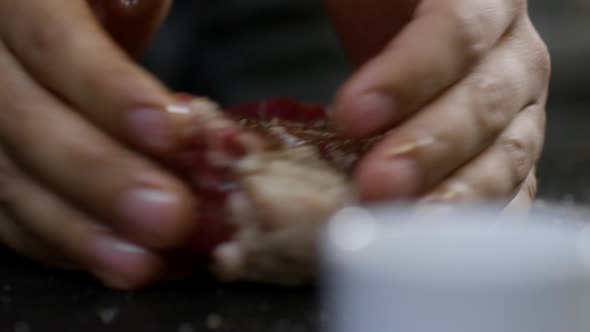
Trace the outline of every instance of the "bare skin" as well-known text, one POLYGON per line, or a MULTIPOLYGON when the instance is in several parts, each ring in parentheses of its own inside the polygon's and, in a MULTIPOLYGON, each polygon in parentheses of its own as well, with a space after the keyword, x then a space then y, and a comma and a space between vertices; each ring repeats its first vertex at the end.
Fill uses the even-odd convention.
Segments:
MULTIPOLYGON (((167 277, 174 265, 161 253, 182 245, 195 225, 197 203, 183 183, 157 166, 151 159, 174 153, 184 122, 183 109, 175 106, 170 92, 141 68, 128 56, 139 54, 164 17, 170 2, 163 0, 141 0, 137 2, 110 0, 75 1, 8 0, 0 2, 0 106, 0 175, 1 185, 0 241, 21 254, 52 265, 75 266, 90 273, 109 286, 126 289, 142 287, 167 277)), ((333 121, 343 133, 357 138, 387 131, 391 134, 366 157, 355 178, 366 200, 412 197, 440 201, 493 198, 513 200, 516 207, 527 207, 535 193, 534 167, 543 143, 545 102, 550 64, 546 50, 527 17, 525 0, 426 0, 420 1, 326 0, 330 13, 352 55, 360 65, 357 73, 342 87, 334 102, 333 121), (376 33, 367 36, 368 26, 376 33)))
POLYGON ((422 197, 426 201, 449 202, 483 199, 513 200, 509 208, 525 209, 531 204, 536 192, 535 166, 542 150, 545 127, 545 108, 550 70, 549 53, 529 19, 526 0, 326 0, 327 5, 349 51, 359 65, 358 71, 341 89, 335 100, 333 119, 343 133, 352 137, 362 137, 388 131, 388 137, 367 156, 358 171, 356 180, 365 198, 374 200, 397 198, 422 197), (368 36, 367 31, 377 32, 368 36))
MULTIPOLYGON (((156 80, 138 66, 103 30, 86 2, 65 0, 53 1, 20 0, 0 2, 0 67, 3 73, 0 100, 2 111, 0 121, 2 200, 3 205, 0 237, 3 242, 18 252, 46 262, 77 266, 95 275, 108 285, 120 288, 140 287, 161 278, 168 266, 160 251, 181 245, 194 225, 194 199, 183 183, 158 167, 149 156, 163 156, 173 152, 182 126, 182 112, 173 107, 173 96, 156 80)), ((169 3, 160 1, 142 1, 134 7, 116 6, 117 2, 111 1, 102 14, 106 24, 142 16, 145 28, 135 30, 139 38, 124 37, 121 41, 140 40, 144 44, 162 17, 169 3)), ((128 52, 135 52, 143 45, 127 44, 128 52)))

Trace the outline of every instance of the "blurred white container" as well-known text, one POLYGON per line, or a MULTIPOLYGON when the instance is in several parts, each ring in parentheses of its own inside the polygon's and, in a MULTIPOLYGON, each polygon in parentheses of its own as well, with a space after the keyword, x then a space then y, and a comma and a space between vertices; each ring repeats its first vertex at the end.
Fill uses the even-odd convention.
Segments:
POLYGON ((329 332, 590 332, 585 316, 590 316, 590 309, 587 304, 590 276, 588 265, 590 254, 590 237, 579 223, 556 223, 549 218, 537 216, 526 222, 516 217, 499 216, 491 209, 457 211, 449 214, 417 214, 394 207, 348 208, 336 214, 323 235, 322 243, 323 287, 323 304, 327 312, 329 332))

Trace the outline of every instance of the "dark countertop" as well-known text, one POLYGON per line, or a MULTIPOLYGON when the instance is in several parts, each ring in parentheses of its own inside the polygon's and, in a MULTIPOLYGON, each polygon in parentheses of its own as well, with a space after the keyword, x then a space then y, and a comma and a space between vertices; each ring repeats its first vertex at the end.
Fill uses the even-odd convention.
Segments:
POLYGON ((224 331, 267 331, 296 332, 311 331, 318 320, 313 289, 292 290, 256 285, 219 285, 208 279, 195 279, 157 287, 137 293, 111 291, 104 288, 85 276, 75 273, 46 270, 14 256, 6 251, 0 250, 0 260, 3 266, 0 275, 0 332, 17 332, 57 331, 61 332, 128 331, 159 332, 224 331))
MULTIPOLYGON (((43 269, 0 249, 0 332, 36 332, 40 331, 79 332, 111 331, 176 332, 207 331, 274 332, 297 332, 314 331, 321 317, 317 309, 315 292, 311 289, 301 289, 295 290, 255 285, 219 285, 207 279, 195 279, 157 287, 138 293, 116 292, 103 288, 87 277, 72 272, 61 272, 43 269)), ((590 184, 590 146, 586 127, 590 125, 590 114, 581 107, 551 107, 549 115, 549 132, 546 152, 543 158, 540 169, 542 196, 560 200, 586 202, 590 200, 590 192, 585 184, 590 184)), ((545 205, 544 209, 556 210, 545 205)))

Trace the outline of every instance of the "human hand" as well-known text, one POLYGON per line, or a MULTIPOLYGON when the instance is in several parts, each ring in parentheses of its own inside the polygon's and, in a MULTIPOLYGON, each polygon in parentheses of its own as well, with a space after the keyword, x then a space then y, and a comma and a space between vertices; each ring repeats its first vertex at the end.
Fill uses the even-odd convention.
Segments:
MULTIPOLYGON (((161 252, 182 245, 194 224, 194 202, 191 194, 183 184, 160 168, 149 156, 164 157, 175 150, 184 119, 183 108, 174 107, 174 97, 153 78, 137 66, 103 30, 86 2, 65 0, 58 1, 15 0, 0 2, 0 102, 2 112, 0 118, 0 241, 20 253, 50 264, 73 265, 93 274, 110 286, 121 288, 135 288, 163 277, 169 267, 161 252)), ((142 47, 161 20, 170 1, 144 0, 139 2, 96 0, 91 3, 109 31, 133 54, 142 47), (123 21, 134 23, 123 27, 123 21)))
POLYGON ((546 47, 529 19, 526 0, 325 0, 333 21, 351 55, 361 67, 336 95, 332 116, 335 124, 342 133, 352 137, 361 137, 387 132, 386 138, 360 163, 356 177, 361 195, 368 200, 420 198, 430 201, 454 202, 465 200, 514 200, 510 207, 525 208, 531 203, 536 191, 535 164, 542 150, 545 126, 545 108, 551 62, 546 47))

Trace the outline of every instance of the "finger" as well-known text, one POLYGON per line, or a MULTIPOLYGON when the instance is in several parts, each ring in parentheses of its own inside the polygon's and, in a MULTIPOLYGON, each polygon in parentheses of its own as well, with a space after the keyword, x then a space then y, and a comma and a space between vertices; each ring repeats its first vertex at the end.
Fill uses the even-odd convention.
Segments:
POLYGON ((466 78, 399 128, 390 132, 366 157, 359 166, 356 177, 361 195, 369 200, 377 200, 414 197, 427 191, 440 182, 465 163, 489 147, 514 118, 520 110, 537 103, 544 105, 543 96, 546 92, 549 68, 548 59, 543 51, 532 51, 527 44, 523 44, 517 39, 510 39, 495 51, 466 78))
POLYGON ((0 209, 0 242, 9 248, 21 255, 32 259, 45 265, 52 266, 71 266, 70 262, 66 263, 64 257, 56 252, 56 250, 40 239, 16 223, 0 209))
POLYGON ((193 195, 180 181, 164 172, 149 161, 122 147, 81 118, 75 113, 43 91, 19 69, 19 65, 0 46, 0 70, 3 74, 0 80, 4 88, 0 90, 0 103, 3 107, 0 117, 0 139, 15 159, 51 188, 108 224, 117 231, 143 245, 155 248, 178 247, 189 235, 195 224, 193 195))
MULTIPOLYGON (((536 189, 531 185, 535 184, 534 167, 541 153, 544 139, 544 110, 542 105, 534 105, 522 111, 513 122, 491 147, 479 156, 455 172, 447 179, 431 191, 424 199, 425 201, 446 202, 458 202, 488 200, 509 202, 522 188, 526 189, 524 193, 531 194, 530 199, 534 197, 536 189)), ((524 194, 519 194, 518 201, 522 201, 524 194)))
POLYGON ((145 71, 132 63, 104 32, 84 1, 47 1, 23 0, 23 1, 0 1, 0 36, 30 74, 49 90, 58 95, 87 117, 113 135, 130 143, 146 152, 157 154, 164 154, 176 148, 177 139, 182 130, 177 124, 185 114, 181 108, 171 106, 174 100, 163 87, 145 71))
POLYGON ((418 7, 412 20, 387 47, 384 51, 360 69, 345 85, 336 97, 333 115, 334 125, 345 134, 355 137, 368 136, 386 130, 425 104, 461 78, 493 48, 508 29, 519 13, 523 12, 522 5, 515 5, 515 1, 509 0, 496 1, 478 0, 453 0, 451 1, 425 1, 418 7))
MULTIPOLYGON (((47 260, 54 259, 39 253, 41 243, 31 243, 31 238, 26 233, 33 233, 79 266, 95 275, 110 286, 118 288, 130 288, 141 287, 157 279, 163 270, 163 263, 158 255, 116 237, 103 227, 98 226, 98 222, 78 211, 17 170, 12 164, 8 167, 3 167, 0 177, 3 185, 0 198, 3 204, 3 212, 24 228, 6 227, 6 223, 2 223, 2 240, 17 251, 35 257, 42 257, 47 260)), ((2 154, 3 165, 8 165, 6 156, 2 154)))
POLYGON ((132 56, 138 56, 147 45, 153 35, 161 24, 169 9, 171 2, 170 0, 140 0, 136 1, 120 0, 87 0, 94 12, 101 22, 103 26, 110 34, 118 44, 127 50, 132 56))
POLYGON ((505 213, 523 215, 528 215, 533 205, 537 191, 538 186, 537 184, 537 180, 534 170, 529 175, 526 180, 520 188, 518 194, 514 198, 506 207, 504 211, 505 213))

